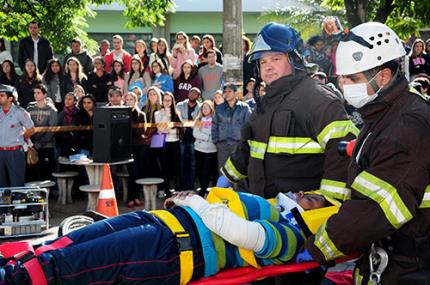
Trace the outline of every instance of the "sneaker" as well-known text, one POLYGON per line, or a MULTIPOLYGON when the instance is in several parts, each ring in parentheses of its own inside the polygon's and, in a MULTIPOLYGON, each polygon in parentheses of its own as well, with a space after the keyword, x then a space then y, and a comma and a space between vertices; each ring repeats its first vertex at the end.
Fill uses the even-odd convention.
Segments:
POLYGON ((128 201, 127 207, 130 208, 134 208, 135 204, 134 201, 130 201, 129 203, 128 201))
POLYGON ((143 204, 139 199, 135 199, 134 201, 135 205, 139 207, 143 205, 143 204))

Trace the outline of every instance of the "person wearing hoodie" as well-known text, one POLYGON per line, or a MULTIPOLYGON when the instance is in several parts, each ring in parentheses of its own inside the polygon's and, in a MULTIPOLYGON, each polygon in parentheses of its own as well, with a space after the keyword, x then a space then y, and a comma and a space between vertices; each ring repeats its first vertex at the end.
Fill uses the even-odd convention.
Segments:
POLYGON ((82 49, 81 44, 81 40, 78 38, 74 38, 71 42, 71 48, 72 52, 66 55, 64 61, 64 67, 69 57, 74 57, 78 59, 81 64, 83 68, 84 73, 88 76, 91 71, 92 73, 93 69, 93 62, 92 57, 88 54, 86 50, 82 49))
MULTIPOLYGON (((41 181, 52 179, 51 174, 54 170, 55 162, 54 150, 55 144, 53 132, 39 132, 31 136, 31 140, 38 153, 39 159, 39 163, 28 167, 28 179, 41 181)), ((35 102, 32 102, 28 105, 27 110, 30 114, 30 116, 34 123, 34 127, 45 127, 56 126, 58 120, 57 115, 57 111, 51 99, 47 99, 47 88, 42 84, 38 84, 33 89, 35 102)))
POLYGON ((151 64, 152 70, 154 74, 153 81, 152 85, 157 87, 164 92, 169 92, 173 94, 174 92, 174 86, 173 81, 167 70, 168 69, 165 69, 163 64, 161 60, 159 59, 158 59, 151 64))
POLYGON ((174 92, 176 102, 182 102, 188 98, 188 94, 191 89, 195 87, 199 89, 201 88, 201 82, 200 78, 197 73, 197 66, 190 60, 186 60, 181 67, 181 72, 178 78, 176 78, 174 82, 175 94, 174 92))

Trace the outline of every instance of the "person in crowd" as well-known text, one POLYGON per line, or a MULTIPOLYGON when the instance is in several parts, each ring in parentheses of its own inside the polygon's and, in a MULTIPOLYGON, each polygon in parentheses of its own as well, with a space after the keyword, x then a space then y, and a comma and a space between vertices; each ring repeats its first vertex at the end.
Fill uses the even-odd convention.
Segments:
MULTIPOLYGON (((145 127, 132 128, 132 143, 133 163, 126 165, 130 176, 129 179, 129 186, 127 207, 132 208, 135 206, 141 206, 142 204, 139 198, 141 189, 135 182, 136 179, 147 177, 146 168, 145 166, 148 164, 148 147, 145 143, 145 137, 144 139, 145 127)), ((138 103, 138 97, 132 92, 127 92, 125 101, 126 105, 132 108, 131 116, 133 125, 146 123, 146 118, 145 113, 141 111, 137 105, 138 103)))
POLYGON ((200 47, 201 40, 199 36, 195 35, 193 35, 191 39, 191 48, 196 52, 194 53, 198 54, 200 47))
POLYGON ((0 87, 0 106, 1 104, 0 116, 0 188, 7 187, 23 187, 25 182, 26 168, 25 154, 23 148, 24 142, 28 140, 34 133, 34 124, 30 117, 29 113, 23 108, 17 105, 17 101, 18 95, 15 88, 12 86, 1 84, 0 87))
POLYGON ((324 51, 325 47, 325 41, 321 36, 317 35, 310 38, 307 43, 307 47, 303 54, 305 60, 309 63, 316 63, 319 67, 319 71, 329 74, 332 67, 331 59, 327 57, 324 51))
POLYGON ((105 68, 106 65, 103 57, 94 57, 94 63, 95 69, 88 77, 87 85, 86 89, 87 93, 92 93, 95 97, 97 102, 107 102, 108 96, 108 91, 113 85, 113 79, 110 73, 107 72, 105 68))
POLYGON ((162 150, 161 158, 162 172, 164 179, 164 187, 165 195, 167 198, 171 196, 170 188, 173 179, 174 189, 178 190, 180 189, 179 180, 179 171, 180 149, 179 143, 181 132, 181 128, 177 126, 172 126, 167 123, 180 123, 181 121, 180 113, 176 110, 176 106, 173 94, 170 92, 165 92, 163 96, 163 108, 155 113, 155 123, 166 123, 157 125, 157 130, 159 134, 165 134, 165 144, 162 150))
POLYGON ((69 84, 67 84, 67 80, 64 74, 59 60, 55 58, 48 61, 47 67, 42 77, 42 82, 47 88, 48 93, 48 97, 53 101, 57 110, 62 110, 64 102, 65 95, 67 92, 71 92, 73 87, 69 84))
POLYGON ((121 89, 120 89, 116 87, 113 87, 109 89, 108 94, 108 98, 109 104, 108 102, 107 106, 123 106, 124 104, 122 93, 121 89))
POLYGON ((141 60, 143 67, 143 69, 147 72, 149 72, 150 67, 149 64, 149 59, 146 42, 142 40, 137 40, 136 42, 135 40, 135 45, 134 49, 135 51, 135 55, 138 55, 141 60))
POLYGON ((164 66, 163 61, 159 59, 158 59, 152 63, 151 67, 154 75, 153 77, 153 81, 152 85, 154 85, 164 92, 169 92, 173 94, 174 90, 174 86, 173 81, 167 70, 164 66))
MULTIPOLYGON (((157 158, 157 150, 149 147, 151 143, 152 136, 157 132, 157 127, 147 127, 144 135, 145 143, 148 148, 148 152, 147 169, 148 177, 160 177, 161 173, 161 164, 159 164, 159 160, 157 158)), ((142 110, 145 113, 147 122, 150 123, 155 123, 155 112, 162 110, 162 98, 160 90, 155 86, 151 86, 148 90, 147 97, 147 101, 145 105, 142 110)))
MULTIPOLYGON (((171 55, 167 41, 163 37, 158 40, 157 46, 157 50, 156 52, 151 54, 150 57, 149 64, 152 69, 152 63, 155 61, 160 60, 161 62, 162 68, 166 70, 170 75, 171 65, 172 55, 171 55)), ((153 69, 152 72, 154 72, 153 69)))
POLYGON ((196 124, 193 128, 193 135, 195 139, 194 145, 197 175, 200 187, 199 195, 203 197, 207 194, 207 189, 211 182, 215 185, 218 176, 217 149, 212 139, 212 120, 215 113, 215 108, 214 104, 211 100, 207 100, 202 103, 199 114, 196 119, 196 124))
POLYGON ((243 71, 243 86, 247 86, 248 82, 253 78, 254 74, 255 63, 249 61, 249 54, 251 47, 252 43, 250 39, 244 35, 242 37, 242 51, 243 71))
POLYGON ((14 63, 11 60, 5 59, 1 65, 0 79, 0 83, 5 85, 14 86, 15 86, 16 81, 18 76, 17 75, 14 67, 14 63))
MULTIPOLYGON (((36 133, 32 135, 31 140, 35 149, 38 153, 39 161, 34 165, 28 166, 28 174, 27 176, 29 181, 37 181, 52 180, 52 172, 54 172, 55 164, 55 140, 53 132, 42 132, 40 133, 36 133)), ((35 102, 30 103, 27 108, 27 110, 30 115, 35 127, 48 127, 57 126, 58 118, 57 110, 51 100, 47 100, 48 93, 47 92, 47 88, 42 84, 38 84, 33 88, 35 102)))
POLYGON ((429 76, 425 74, 418 74, 414 80, 411 82, 419 84, 419 88, 418 90, 421 94, 426 95, 430 95, 429 89, 430 85, 430 76, 429 76))
POLYGON ((239 142, 241 137, 241 129, 249 119, 251 112, 250 107, 245 103, 238 100, 235 93, 237 91, 237 87, 233 83, 229 83, 224 86, 224 96, 225 102, 222 104, 217 106, 215 114, 213 117, 212 126, 212 141, 216 144, 217 148, 218 165, 220 169, 225 163, 231 153, 239 142))
POLYGON ((134 55, 131 61, 131 69, 129 73, 125 75, 125 89, 127 92, 130 91, 129 86, 130 86, 137 82, 140 82, 143 88, 148 88, 150 85, 150 79, 149 72, 146 81, 144 78, 144 67, 140 57, 138 55, 134 55), (149 76, 149 81, 148 79, 149 76))
MULTIPOLYGON (((95 97, 91 94, 86 94, 81 100, 82 106, 78 113, 78 125, 83 126, 92 126, 93 120, 94 110, 96 106, 96 101, 95 97)), ((93 130, 87 130, 85 131, 80 131, 78 136, 79 144, 79 150, 91 156, 93 149, 93 130)))
MULTIPOLYGON (((136 82, 130 86, 129 87, 130 91, 128 92, 132 92, 137 96, 138 100, 138 105, 141 110, 145 105, 147 101, 147 97, 146 92, 144 95, 142 90, 143 88, 143 84, 142 86, 141 82, 136 82)), ((147 89, 144 90, 147 91, 147 89)))
POLYGON ((192 63, 196 63, 197 59, 197 55, 194 50, 190 45, 188 36, 186 33, 181 31, 176 34, 175 38, 176 42, 172 49, 172 53, 171 66, 173 69, 173 73, 172 75, 173 79, 177 79, 182 71, 182 64, 188 60, 192 62, 192 63))
MULTIPOLYGON (((258 85, 257 90, 259 98, 261 98, 266 95, 265 88, 266 88, 266 84, 264 82, 260 82, 259 87, 258 85)), ((252 110, 255 110, 256 102, 254 97, 250 97, 252 98, 245 100, 245 103, 249 105, 252 110)))
POLYGON ((428 38, 425 43, 425 53, 428 55, 430 55, 430 38, 428 38))
POLYGON ((212 50, 206 51, 207 60, 207 64, 204 66, 199 68, 198 73, 202 83, 202 98, 205 100, 212 100, 214 95, 215 91, 222 88, 223 80, 222 81, 223 71, 223 67, 217 61, 217 55, 216 51, 212 50))
MULTIPOLYGON (((186 190, 194 190, 195 179, 196 175, 196 163, 194 149, 194 140, 192 128, 185 128, 185 130, 180 143, 180 175, 181 189, 186 190)), ((200 89, 193 87, 189 92, 187 99, 177 104, 177 110, 180 114, 181 119, 185 121, 191 121, 195 120, 199 113, 201 105, 198 101, 201 93, 200 89)))
POLYGON ((13 59, 11 54, 10 53, 6 48, 5 42, 3 38, 0 38, 0 65, 6 60, 13 62, 13 59))
POLYGON ((73 89, 75 85, 85 86, 86 88, 87 82, 87 77, 83 70, 82 66, 77 58, 73 57, 71 57, 66 61, 65 66, 65 73, 67 82, 67 86, 68 85, 72 86, 73 89))
POLYGON ((200 78, 197 73, 197 66, 190 60, 186 60, 181 67, 181 73, 178 78, 174 81, 175 94, 174 92, 175 97, 175 101, 178 103, 183 101, 187 99, 189 91, 194 87, 201 89, 201 83, 200 78))
POLYGON ((78 102, 81 102, 81 100, 85 95, 86 94, 84 88, 80 85, 75 85, 73 89, 73 93, 74 93, 78 100, 78 102))
POLYGON ((244 96, 244 100, 246 101, 253 98, 253 95, 255 83, 256 82, 255 78, 250 77, 245 87, 246 92, 244 96))
POLYGON ((27 59, 31 59, 35 64, 39 72, 42 73, 44 72, 48 61, 53 58, 53 51, 50 42, 39 34, 40 28, 40 24, 36 21, 31 21, 28 25, 30 36, 24 38, 19 41, 18 58, 18 62, 21 69, 24 73, 25 68, 25 64, 27 59))
POLYGON ((126 74, 124 72, 124 67, 123 63, 121 59, 117 59, 119 60, 114 60, 113 65, 113 67, 111 75, 113 82, 113 86, 115 86, 121 89, 124 96, 127 92, 125 86, 125 78, 126 74))
POLYGON ((409 55, 409 72, 411 79, 414 79, 417 74, 422 73, 430 74, 430 56, 424 52, 425 42, 421 39, 416 39, 413 44, 412 47, 411 53, 409 55))
POLYGON ((215 107, 216 107, 224 103, 224 101, 223 90, 219 89, 215 91, 214 95, 214 99, 212 100, 214 103, 215 107))
POLYGON ((274 205, 258 196, 240 192, 236 193, 230 189, 216 189, 211 191, 207 200, 191 192, 181 192, 164 203, 169 209, 150 212, 138 211, 107 219, 72 232, 47 243, 54 246, 42 246, 37 248, 37 254, 28 261, 29 252, 34 252, 33 245, 20 243, 21 248, 26 245, 26 251, 16 250, 17 245, 13 243, 2 245, 2 249, 8 253, 15 250, 17 258, 20 262, 7 262, 8 255, 0 260, 1 268, 0 282, 7 280, 14 284, 27 284, 31 282, 31 276, 38 276, 41 284, 45 284, 49 282, 62 283, 66 282, 72 285, 94 283, 117 283, 118 279, 124 284, 138 283, 159 284, 173 285, 189 283, 213 275, 222 270, 236 268, 250 265, 256 267, 292 262, 296 258, 300 258, 300 250, 304 247, 305 241, 302 231, 295 221, 291 221, 287 218, 291 213, 289 204, 304 211, 332 205, 321 195, 305 193, 283 193, 274 205), (33 270, 27 270, 33 264, 33 270))
POLYGON ((221 66, 223 63, 223 55, 220 50, 216 47, 216 43, 214 37, 211 35, 207 34, 202 37, 202 49, 199 54, 199 68, 207 64, 208 60, 208 56, 207 53, 210 49, 211 50, 215 51, 216 55, 216 62, 220 64, 221 66))
POLYGON ((131 67, 131 62, 132 56, 127 51, 123 49, 123 38, 119 35, 114 35, 112 38, 113 50, 109 53, 104 56, 105 66, 104 68, 107 73, 109 73, 112 71, 113 61, 116 59, 120 59, 123 61, 124 65, 124 72, 129 72, 131 67))
POLYGON ((80 39, 78 38, 74 38, 71 42, 71 53, 70 53, 66 55, 64 61, 64 66, 67 61, 67 59, 71 57, 75 57, 80 63, 83 68, 83 72, 88 76, 91 71, 93 71, 93 62, 92 57, 88 54, 86 50, 82 49, 82 43, 80 39))
POLYGON ((34 100, 34 95, 33 88, 37 85, 41 83, 41 77, 33 60, 27 59, 25 62, 25 66, 22 75, 17 78, 15 85, 18 93, 18 97, 19 103, 23 108, 27 108, 28 104, 34 100))
POLYGON ((156 55, 157 51, 158 43, 159 39, 154 37, 152 39, 151 37, 150 44, 150 55, 154 54, 155 53, 156 55))
POLYGON ((99 44, 99 52, 98 52, 92 57, 100 56, 104 57, 106 55, 111 52, 110 51, 109 49, 110 47, 110 42, 108 40, 104 39, 99 44))
MULTIPOLYGON (((62 110, 58 116, 58 126, 77 126, 79 122, 78 121, 79 110, 78 107, 78 99, 76 95, 72 92, 68 92, 64 98, 64 106, 62 110)), ((59 155, 67 157, 77 152, 79 147, 79 142, 78 133, 73 131, 67 132, 58 132, 55 137, 56 144, 59 150, 59 155)))

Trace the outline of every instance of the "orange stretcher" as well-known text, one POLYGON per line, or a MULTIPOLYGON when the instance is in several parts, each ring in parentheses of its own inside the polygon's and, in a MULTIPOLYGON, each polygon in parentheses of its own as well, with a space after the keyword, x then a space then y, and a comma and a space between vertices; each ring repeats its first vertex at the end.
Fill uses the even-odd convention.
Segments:
MULTIPOLYGON (((265 266, 261 268, 255 268, 251 266, 224 270, 213 276, 205 278, 189 283, 189 285, 217 285, 221 284, 226 285, 237 285, 252 282, 264 278, 278 276, 290 273, 302 272, 321 266, 316 262, 306 262, 302 263, 293 263, 281 265, 275 265, 265 266)), ((335 264, 341 263, 358 258, 358 254, 354 254, 335 260, 335 264)))

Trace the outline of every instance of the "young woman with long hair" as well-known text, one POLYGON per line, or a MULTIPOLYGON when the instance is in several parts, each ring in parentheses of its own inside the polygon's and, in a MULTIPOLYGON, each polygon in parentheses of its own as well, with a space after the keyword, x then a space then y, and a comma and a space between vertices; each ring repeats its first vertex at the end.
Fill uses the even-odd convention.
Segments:
POLYGON ((219 49, 216 46, 215 38, 211 35, 207 34, 202 37, 202 46, 203 46, 199 54, 199 67, 203 66, 203 65, 207 64, 207 60, 204 59, 207 58, 207 51, 212 50, 216 52, 217 59, 216 62, 222 65, 223 61, 223 55, 219 49))
POLYGON ((55 58, 48 60, 47 67, 43 75, 42 80, 43 84, 47 87, 48 93, 48 97, 52 99, 56 106, 57 110, 62 110, 64 103, 64 99, 67 92, 71 92, 73 90, 72 86, 66 84, 66 78, 63 72, 60 61, 55 58))
POLYGON ((122 60, 120 59, 115 59, 113 62, 113 66, 111 74, 113 82, 113 85, 121 89, 123 95, 125 95, 127 92, 125 88, 125 78, 126 74, 124 71, 124 65, 122 60))
POLYGON ((13 86, 15 86, 16 81, 18 76, 15 71, 14 65, 12 61, 7 59, 2 62, 1 66, 0 79, 0 83, 3 84, 13 86))
POLYGON ((23 74, 19 78, 18 76, 17 80, 15 84, 18 95, 18 100, 22 108, 26 108, 30 102, 34 101, 34 94, 33 90, 35 86, 41 83, 41 77, 33 60, 28 58, 25 62, 23 74))
POLYGON ((166 39, 162 38, 161 37, 158 41, 157 46, 157 52, 150 55, 149 64, 152 69, 152 63, 157 60, 161 60, 161 63, 163 67, 163 69, 167 70, 168 73, 170 73, 172 56, 170 52, 168 44, 166 39))
POLYGON ((172 75, 173 79, 177 79, 180 75, 182 71, 182 66, 184 62, 189 60, 194 64, 197 60, 197 55, 194 50, 189 43, 189 39, 186 33, 181 31, 176 34, 175 38, 176 42, 172 49, 172 56, 171 65, 173 69, 173 73, 172 75))
POLYGON ((134 48, 135 54, 136 55, 138 55, 142 62, 143 66, 143 68, 145 71, 149 71, 149 59, 146 42, 142 40, 137 40, 136 39, 134 48))
POLYGON ((152 63, 153 79, 152 85, 156 86, 164 92, 169 92, 173 94, 174 90, 174 84, 172 79, 168 72, 168 70, 164 68, 164 66, 162 62, 162 60, 158 59, 152 63))
POLYGON ((79 61, 76 57, 71 57, 66 61, 65 68, 65 72, 67 83, 67 84, 72 86, 73 87, 76 85, 86 86, 87 78, 87 77, 83 71, 83 67, 79 61))
MULTIPOLYGON (((81 107, 79 111, 78 116, 77 125, 85 126, 92 125, 93 123, 94 110, 96 106, 96 101, 95 97, 91 94, 86 94, 81 100, 80 105, 81 107)), ((93 133, 92 129, 87 131, 80 131, 78 141, 79 139, 79 150, 83 150, 91 154, 93 147, 93 133)))
POLYGON ((194 87, 201 89, 201 80, 197 73, 197 66, 190 60, 186 60, 181 67, 181 72, 178 78, 175 80, 174 84, 175 90, 175 94, 174 92, 176 102, 178 103, 188 98, 188 94, 190 90, 194 87))
POLYGON ((412 80, 417 74, 422 73, 430 74, 430 55, 426 54, 425 51, 425 44, 423 40, 421 39, 416 39, 413 44, 412 47, 411 52, 409 56, 409 72, 412 80))

